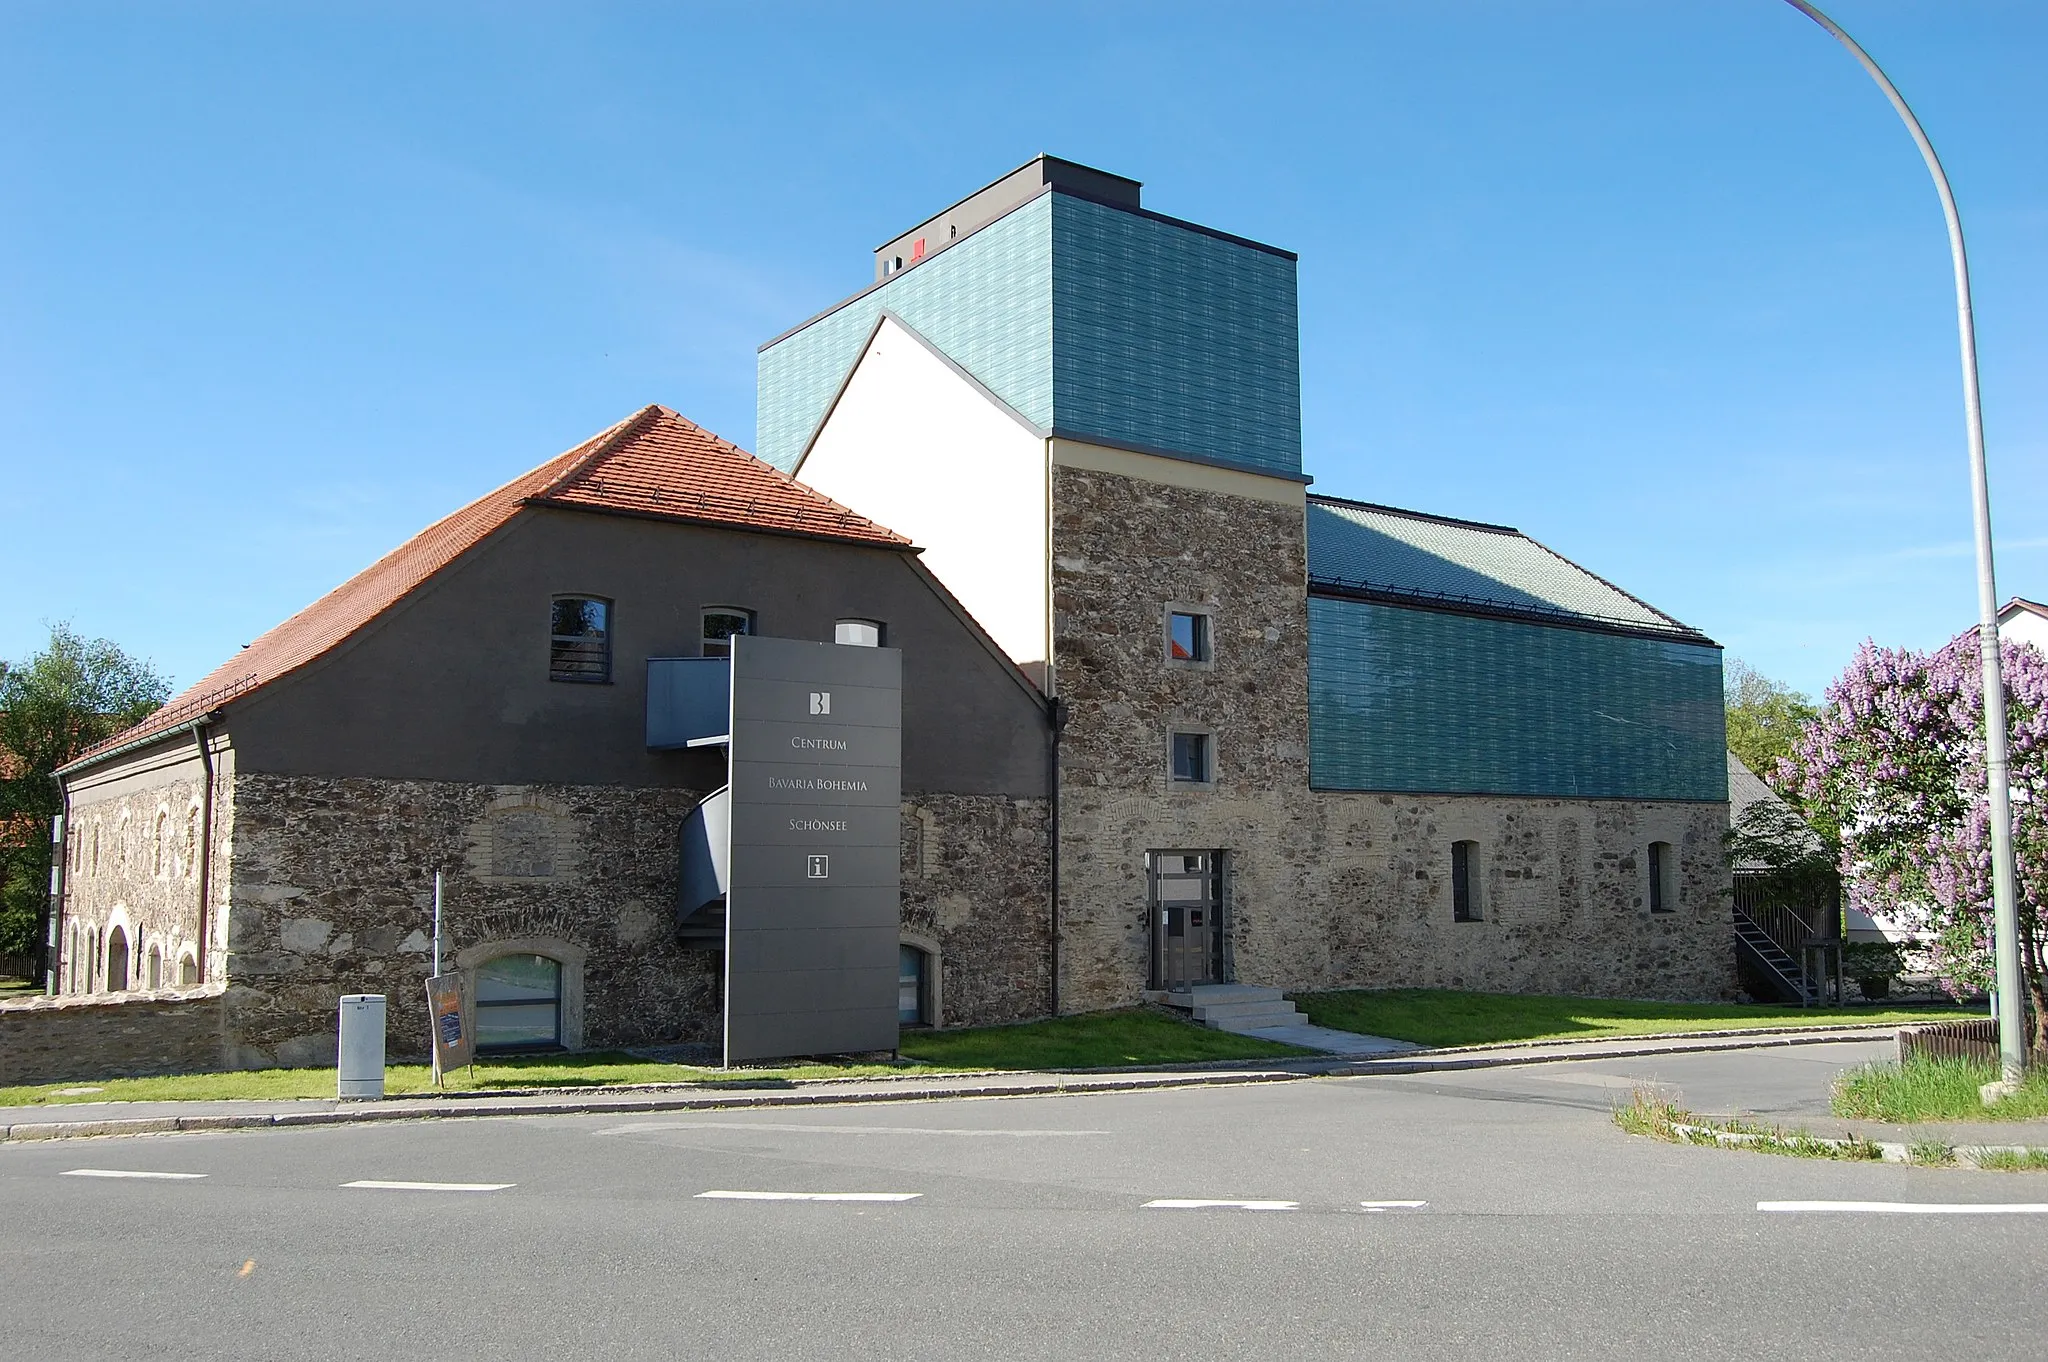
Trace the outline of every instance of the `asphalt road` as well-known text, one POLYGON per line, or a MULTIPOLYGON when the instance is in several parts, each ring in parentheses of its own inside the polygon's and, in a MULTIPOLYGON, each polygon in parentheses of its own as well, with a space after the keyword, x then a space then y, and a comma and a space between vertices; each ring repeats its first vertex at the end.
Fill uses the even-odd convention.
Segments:
POLYGON ((1817 1110, 1831 1071, 1877 1047, 1835 1046, 1455 1073, 1059 1098, 901 1103, 793 1111, 472 1120, 0 1145, 0 1350, 23 1359, 206 1357, 1001 1358, 1555 1358, 2048 1356, 2048 1215, 1759 1210, 1769 1201, 1853 1201, 1970 1207, 2048 1201, 2048 1177, 1800 1161, 1742 1152, 1673 1147, 1622 1135, 1607 1113, 1643 1077, 1675 1086, 1698 1109, 1817 1110), (479 1183, 495 1190, 428 1190, 354 1183, 479 1183), (1273 1203, 1268 1209, 1148 1205, 1204 1200, 1273 1203), (906 1199, 770 1200, 763 1193, 906 1199))

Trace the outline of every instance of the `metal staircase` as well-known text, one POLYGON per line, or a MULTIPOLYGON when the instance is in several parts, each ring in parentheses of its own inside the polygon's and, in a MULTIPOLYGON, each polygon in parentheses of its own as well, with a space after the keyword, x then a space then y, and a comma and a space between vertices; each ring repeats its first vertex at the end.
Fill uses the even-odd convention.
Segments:
POLYGON ((1820 988, 1807 977, 1798 959, 1777 942, 1767 930, 1739 907, 1734 913, 1738 958, 1746 961, 1756 973, 1772 985, 1783 1001, 1805 1006, 1816 1005, 1820 1000, 1820 988))
POLYGON ((1803 911, 1752 892, 1738 875, 1733 916, 1738 963, 1746 968, 1748 979, 1762 984, 1781 1001, 1801 1006, 1814 1006, 1845 999, 1842 976, 1843 961, 1839 911, 1833 904, 1803 911), (1815 916, 1833 929, 1815 928, 1815 916))

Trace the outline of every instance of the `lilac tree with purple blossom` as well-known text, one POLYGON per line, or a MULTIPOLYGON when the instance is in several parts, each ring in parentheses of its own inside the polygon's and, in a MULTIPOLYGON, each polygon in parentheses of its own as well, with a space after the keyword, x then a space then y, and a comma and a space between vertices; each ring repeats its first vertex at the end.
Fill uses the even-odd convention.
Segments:
MULTIPOLYGON (((1950 993, 1987 990, 1993 980, 1991 862, 1983 730, 1983 690, 1977 638, 1973 631, 1932 654, 1880 648, 1868 640, 1828 692, 1820 715, 1806 727, 1792 757, 1780 760, 1776 783, 1801 798, 1810 814, 1840 840, 1842 873, 1851 905, 1865 912, 1882 911, 1932 933, 1934 965, 1950 993)), ((2013 837, 2017 867, 2022 972, 2033 1010, 2035 1047, 2048 1046, 2048 997, 2044 997, 2043 898, 2048 891, 2048 658, 2030 645, 2007 642, 2002 647, 2010 736, 2013 837)))

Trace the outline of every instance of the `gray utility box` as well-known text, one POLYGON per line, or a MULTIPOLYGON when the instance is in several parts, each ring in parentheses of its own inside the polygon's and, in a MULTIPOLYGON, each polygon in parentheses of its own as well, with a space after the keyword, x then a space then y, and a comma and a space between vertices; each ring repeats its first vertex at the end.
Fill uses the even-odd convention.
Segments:
POLYGON ((345 995, 340 998, 337 1091, 338 1098, 380 1099, 384 1096, 386 1039, 386 999, 384 995, 345 995))

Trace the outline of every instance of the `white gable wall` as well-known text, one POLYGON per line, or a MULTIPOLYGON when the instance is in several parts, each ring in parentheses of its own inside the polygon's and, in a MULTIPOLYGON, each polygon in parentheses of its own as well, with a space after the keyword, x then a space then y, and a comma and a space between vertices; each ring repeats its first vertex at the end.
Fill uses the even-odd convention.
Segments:
POLYGON ((1048 489, 1045 440, 891 317, 884 317, 796 474, 806 485, 907 536, 925 549, 923 560, 1016 664, 1041 677, 1049 646, 1048 489))
POLYGON ((2002 613, 1999 626, 2000 637, 2006 641, 2028 643, 2048 655, 2048 618, 2024 607, 2009 603, 2002 613))

